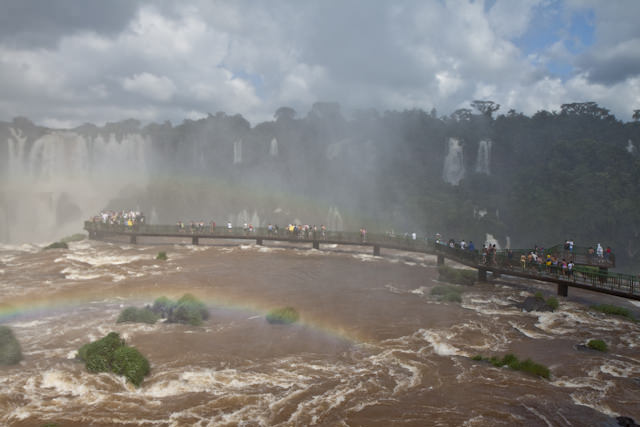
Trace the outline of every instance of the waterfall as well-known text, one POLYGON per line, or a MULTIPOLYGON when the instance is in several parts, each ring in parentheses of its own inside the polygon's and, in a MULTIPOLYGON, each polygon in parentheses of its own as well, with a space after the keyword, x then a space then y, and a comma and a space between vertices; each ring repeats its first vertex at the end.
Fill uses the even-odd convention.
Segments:
POLYGON ((337 208, 332 206, 330 207, 328 212, 326 226, 328 230, 335 231, 344 231, 344 225, 342 217, 337 208))
POLYGON ((278 156, 278 142, 276 138, 274 138, 271 140, 269 152, 270 156, 274 157, 278 156))
POLYGON ((150 215, 148 219, 147 220, 147 224, 158 224, 159 222, 159 220, 156 208, 154 207, 152 207, 150 215))
POLYGON ((448 143, 448 152, 444 161, 443 176, 443 180, 453 185, 458 185, 460 181, 464 178, 465 172, 462 146, 457 138, 449 138, 448 143))
POLYGON ((490 156, 492 145, 492 140, 480 140, 478 147, 477 160, 475 170, 478 173, 490 174, 490 156))
POLYGON ((627 152, 631 154, 635 152, 635 147, 632 141, 632 140, 629 139, 626 148, 627 152))
POLYGON ((0 231, 0 239, 15 242, 47 242, 82 230, 82 221, 98 213, 108 201, 118 196, 122 190, 132 185, 140 187, 147 185, 148 175, 146 162, 151 148, 150 138, 137 134, 124 136, 119 143, 113 135, 98 135, 94 138, 71 131, 51 131, 32 141, 28 141, 21 129, 9 128, 8 149, 8 177, 3 184, 6 189, 3 195, 5 206, 3 217, 11 226, 9 231, 0 231))
POLYGON ((261 227, 260 226, 260 219, 256 211, 254 211, 251 217, 250 224, 255 228, 261 227))
POLYGON ((17 178, 23 175, 25 164, 24 152, 27 138, 23 134, 21 129, 16 130, 13 128, 9 128, 13 138, 8 138, 9 165, 8 163, 9 178, 17 178))
POLYGON ((238 164, 242 163, 242 140, 235 140, 233 144, 233 164, 238 164))
POLYGON ((496 245, 496 249, 501 249, 501 247, 499 243, 495 237, 492 234, 486 233, 486 240, 485 245, 486 243, 487 247, 490 245, 496 245))

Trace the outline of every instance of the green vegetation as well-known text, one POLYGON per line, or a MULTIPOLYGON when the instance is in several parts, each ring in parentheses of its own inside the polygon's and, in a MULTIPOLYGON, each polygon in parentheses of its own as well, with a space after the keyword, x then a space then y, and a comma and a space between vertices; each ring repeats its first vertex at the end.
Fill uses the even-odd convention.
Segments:
POLYGON ((607 314, 609 314, 621 316, 633 321, 637 321, 636 320, 629 310, 625 308, 613 305, 605 304, 598 305, 593 305, 589 308, 607 314))
POLYGON ((0 365, 9 365, 16 364, 22 360, 22 354, 20 344, 9 327, 5 326, 0 326, 0 365))
POLYGON ((176 302, 164 296, 160 297, 154 301, 154 303, 150 310, 162 318, 166 318, 168 322, 185 323, 196 326, 200 325, 209 318, 209 313, 205 304, 193 295, 189 294, 185 294, 176 302))
POLYGON ((476 279, 476 275, 477 273, 473 270, 459 269, 448 267, 450 266, 442 265, 438 267, 439 276, 439 280, 457 284, 466 285, 473 285, 476 279))
POLYGON ((43 248, 43 250, 56 249, 68 249, 68 244, 65 242, 59 241, 61 242, 55 242, 43 248))
POLYGON ((151 308, 152 311, 157 314, 162 318, 168 319, 170 314, 175 306, 176 303, 165 296, 163 296, 156 299, 153 304, 151 308))
POLYGON ((552 296, 547 299, 546 302, 549 307, 551 307, 552 311, 554 311, 558 309, 559 305, 558 299, 557 298, 552 296))
POLYGON ((82 233, 77 233, 70 236, 65 237, 59 241, 63 243, 68 243, 73 242, 82 241, 86 239, 86 235, 82 233))
POLYGON ((115 332, 112 332, 103 338, 84 345, 78 350, 78 357, 83 360, 88 371, 93 372, 111 372, 124 376, 134 385, 139 386, 144 378, 150 371, 149 362, 139 353, 137 349, 125 345, 125 341, 115 332))
POLYGON ((559 306, 559 303, 557 298, 553 296, 549 297, 550 298, 545 299, 543 295, 540 291, 539 291, 534 294, 535 299, 540 302, 545 304, 553 311, 557 310, 559 306))
POLYGON ((607 344, 602 340, 597 339, 595 340, 589 340, 587 344, 589 348, 603 352, 607 352, 608 348, 607 344))
POLYGON ((438 298, 438 300, 448 302, 462 302, 462 298, 461 295, 462 291, 459 286, 443 285, 437 285, 431 290, 430 294, 438 298))
POLYGON ((142 382, 144 378, 150 371, 150 366, 148 361, 135 347, 123 346, 115 350, 113 356, 112 371, 117 374, 124 376, 135 385, 139 386, 142 382))
POLYGON ((283 308, 273 309, 267 314, 266 319, 270 324, 290 324, 294 323, 299 320, 299 315, 297 311, 292 307, 285 307, 283 308))
POLYGON ((160 253, 159 251, 156 257, 156 260, 160 260, 165 261, 168 259, 166 252, 162 251, 160 253))
POLYGON ((147 307, 143 308, 131 307, 126 307, 120 314, 117 320, 117 323, 129 322, 138 323, 142 323, 153 324, 159 319, 159 315, 147 307))
POLYGON ((472 357, 472 360, 477 361, 485 361, 490 363, 496 367, 500 367, 507 366, 514 370, 526 372, 547 379, 551 378, 549 369, 545 366, 534 362, 530 359, 527 359, 521 362, 515 355, 508 353, 501 359, 495 356, 488 358, 478 355, 472 357))

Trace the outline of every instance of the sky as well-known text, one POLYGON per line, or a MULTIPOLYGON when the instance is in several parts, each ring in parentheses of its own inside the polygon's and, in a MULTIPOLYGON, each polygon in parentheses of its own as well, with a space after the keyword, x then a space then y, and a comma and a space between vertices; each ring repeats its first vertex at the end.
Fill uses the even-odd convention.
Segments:
POLYGON ((289 106, 304 118, 315 102, 338 102, 345 117, 360 109, 395 110, 436 108, 438 116, 449 114, 477 99, 500 103, 499 115, 512 109, 530 115, 540 110, 558 111, 563 103, 593 101, 627 122, 634 109, 640 109, 640 0, 401 0, 271 0, 267 1, 165 0, 0 0, 0 120, 8 121, 20 115, 51 128, 70 128, 87 122, 100 125, 135 117, 143 123, 171 121, 173 125, 219 112, 242 115, 253 124, 271 120, 278 107, 289 106))

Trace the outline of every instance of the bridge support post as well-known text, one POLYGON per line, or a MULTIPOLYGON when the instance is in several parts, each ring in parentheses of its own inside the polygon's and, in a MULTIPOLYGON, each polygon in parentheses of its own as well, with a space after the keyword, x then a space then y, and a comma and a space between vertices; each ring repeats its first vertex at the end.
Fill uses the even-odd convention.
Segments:
POLYGON ((197 236, 193 236, 192 239, 192 245, 198 245, 199 243, 199 238, 197 236))
POLYGON ((260 246, 263 246, 263 239, 261 238, 257 238, 256 240, 256 244, 260 246))
POLYGON ((376 256, 380 256, 380 246, 376 245, 374 245, 373 248, 373 255, 376 256))
POLYGON ((557 285, 557 295, 560 296, 567 297, 568 295, 568 285, 563 283, 558 282, 557 285))
POLYGON ((485 269, 478 269, 478 281, 481 282, 487 282, 487 270, 485 269))
POLYGON ((137 237, 135 234, 130 236, 130 244, 137 244, 137 237))
MULTIPOLYGON (((437 265, 440 266, 445 264, 445 259, 444 255, 438 254, 437 257, 437 265)), ((486 275, 486 270, 485 273, 486 275)))
POLYGON ((313 249, 315 249, 319 250, 320 246, 320 242, 318 240, 314 240, 313 243, 313 249))

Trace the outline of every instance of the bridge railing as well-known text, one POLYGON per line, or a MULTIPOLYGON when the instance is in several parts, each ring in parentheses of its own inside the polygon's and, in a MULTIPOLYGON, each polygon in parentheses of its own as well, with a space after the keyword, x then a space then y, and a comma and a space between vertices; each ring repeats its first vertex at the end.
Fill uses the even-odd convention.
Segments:
POLYGON ((265 228, 255 228, 251 231, 236 227, 228 228, 224 226, 218 226, 214 228, 208 225, 203 228, 192 228, 188 225, 181 227, 177 225, 162 225, 138 224, 133 226, 87 221, 85 225, 85 230, 95 232, 127 234, 170 235, 183 235, 187 237, 212 238, 233 238, 275 240, 284 240, 306 242, 323 242, 353 244, 375 245, 426 252, 433 249, 433 242, 419 239, 413 239, 409 236, 402 236, 386 234, 367 233, 363 236, 358 232, 348 232, 328 230, 313 230, 292 232, 284 228, 269 230, 265 228))
POLYGON ((553 278, 572 282, 583 285, 588 285, 594 288, 634 295, 640 295, 640 276, 626 274, 602 272, 594 268, 576 266, 572 273, 563 270, 559 267, 549 267, 542 263, 527 264, 523 270, 520 261, 520 255, 527 251, 511 251, 511 257, 508 251, 498 251, 494 259, 483 260, 482 256, 476 251, 470 251, 457 248, 451 248, 447 245, 437 244, 435 248, 436 252, 454 260, 471 262, 480 266, 484 264, 490 267, 518 271, 525 271, 541 278, 553 278))

